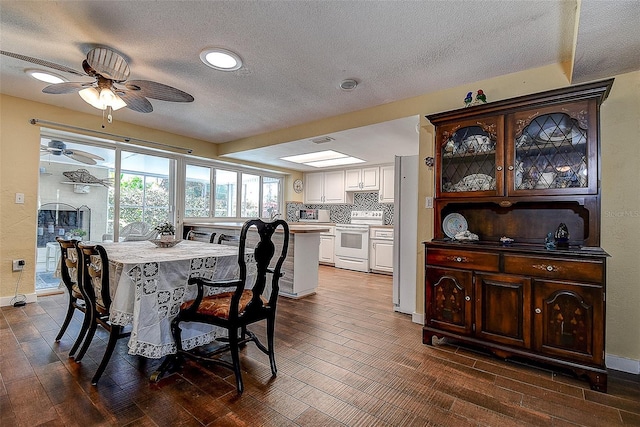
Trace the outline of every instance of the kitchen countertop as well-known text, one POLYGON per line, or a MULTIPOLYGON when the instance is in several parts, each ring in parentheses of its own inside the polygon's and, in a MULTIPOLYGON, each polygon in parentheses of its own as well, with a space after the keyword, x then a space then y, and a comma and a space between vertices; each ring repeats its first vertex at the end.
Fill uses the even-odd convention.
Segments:
MULTIPOLYGON (((290 234, 303 233, 317 233, 329 231, 328 225, 305 224, 295 223, 288 223, 290 234)), ((214 223, 208 222, 195 222, 187 221, 183 225, 190 227, 216 228, 239 229, 243 226, 244 222, 218 222, 214 223)))

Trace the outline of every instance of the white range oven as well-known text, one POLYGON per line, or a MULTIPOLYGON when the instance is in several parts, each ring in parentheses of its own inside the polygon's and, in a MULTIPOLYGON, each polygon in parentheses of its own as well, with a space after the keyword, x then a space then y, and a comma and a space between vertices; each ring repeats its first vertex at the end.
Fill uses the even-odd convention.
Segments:
POLYGON ((369 272, 369 225, 384 225, 384 219, 383 211, 352 211, 350 217, 350 224, 336 224, 335 229, 335 267, 365 272, 369 272))

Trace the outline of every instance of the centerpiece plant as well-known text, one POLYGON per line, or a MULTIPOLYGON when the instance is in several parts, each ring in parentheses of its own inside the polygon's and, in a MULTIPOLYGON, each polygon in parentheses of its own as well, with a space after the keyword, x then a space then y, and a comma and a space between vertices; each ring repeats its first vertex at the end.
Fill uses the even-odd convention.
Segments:
POLYGON ((155 231, 157 231, 159 235, 161 240, 165 241, 172 240, 175 238, 175 228, 172 223, 167 222, 165 222, 160 224, 155 227, 155 231))

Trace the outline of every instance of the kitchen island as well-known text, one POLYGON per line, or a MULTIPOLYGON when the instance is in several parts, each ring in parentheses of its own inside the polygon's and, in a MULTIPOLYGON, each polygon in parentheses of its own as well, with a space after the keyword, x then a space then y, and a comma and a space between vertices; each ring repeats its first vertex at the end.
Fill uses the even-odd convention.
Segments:
MULTIPOLYGON (((315 293, 318 285, 318 276, 320 233, 329 231, 328 227, 324 226, 289 223, 289 244, 288 253, 282 269, 284 275, 280 280, 280 295, 291 298, 300 298, 315 293)), ((185 230, 191 229, 197 232, 215 232, 218 237, 221 233, 239 235, 244 222, 203 222, 185 221, 184 226, 185 230)), ((277 232, 274 236, 274 243, 283 242, 277 232)), ((247 239, 251 242, 251 235, 247 239)))

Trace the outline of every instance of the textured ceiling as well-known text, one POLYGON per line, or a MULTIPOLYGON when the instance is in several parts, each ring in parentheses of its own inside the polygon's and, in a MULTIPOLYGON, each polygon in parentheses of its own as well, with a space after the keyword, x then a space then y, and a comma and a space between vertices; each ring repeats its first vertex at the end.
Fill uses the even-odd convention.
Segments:
MULTIPOLYGON (((146 115, 122 108, 114 114, 115 119, 219 143, 251 136, 505 74, 570 60, 575 49, 573 82, 581 82, 640 69, 640 8, 637 1, 582 1, 579 8, 575 1, 144 1, 1 1, 0 6, 0 49, 38 58, 78 70, 87 52, 94 46, 107 46, 121 52, 129 61, 132 79, 147 79, 174 86, 195 96, 195 102, 186 104, 152 100, 154 111, 146 115), (214 46, 232 49, 243 58, 244 68, 227 74, 210 69, 199 61, 200 50, 214 46), (344 92, 337 87, 346 78, 356 78, 360 83, 356 91, 344 92)), ((23 72, 33 64, 1 55, 0 60, 0 89, 1 93, 100 115, 75 94, 51 95, 40 92, 46 84, 33 80, 23 72)), ((416 117, 389 124, 406 123, 396 145, 401 155, 417 150, 416 117)), ((246 154, 269 163, 284 146, 246 154)), ((392 161, 380 156, 390 150, 370 150, 367 161, 377 163, 392 161)), ((67 74, 69 81, 92 81, 88 78, 67 74)), ((297 144, 288 144, 287 154, 295 154, 297 144)), ((347 130, 345 141, 352 137, 347 130)))

